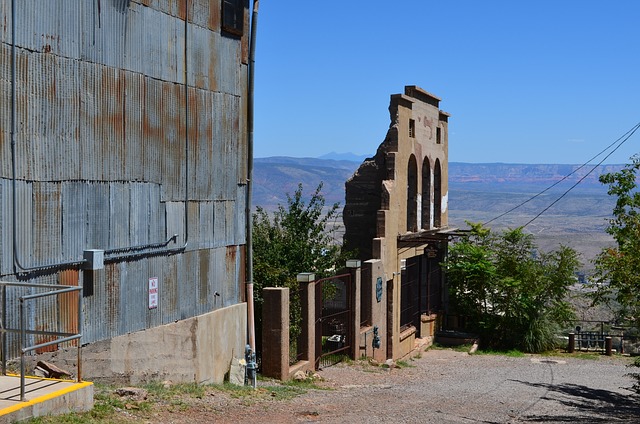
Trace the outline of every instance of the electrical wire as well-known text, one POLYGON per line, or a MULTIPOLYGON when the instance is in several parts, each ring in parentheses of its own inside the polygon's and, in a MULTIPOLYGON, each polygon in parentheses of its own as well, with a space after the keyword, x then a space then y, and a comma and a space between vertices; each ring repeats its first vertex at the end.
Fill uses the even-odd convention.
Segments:
MULTIPOLYGON (((494 221, 499 219, 521 207, 545 193, 561 183, 580 170, 607 151, 620 142, 620 145, 618 146, 597 165, 598 166, 629 139, 640 126, 640 122, 633 127, 609 145, 586 162, 565 176, 561 179, 540 192, 503 213, 482 224, 486 225, 494 221), (621 139, 625 139, 621 143, 621 139)), ((586 176, 593 172, 594 168, 582 178, 581 178, 579 182, 585 179, 586 176)), ((575 186, 575 185, 562 195, 562 197, 575 186)), ((525 226, 531 223, 530 221, 525 226)), ((555 201, 551 206, 556 203, 555 201)), ((536 216, 535 220, 539 216, 536 216)), ((543 212, 547 210, 546 208, 543 212)))
POLYGON ((599 166, 609 157, 623 145, 640 127, 640 123, 638 123, 627 133, 628 135, 608 154, 596 165, 586 174, 568 189, 557 199, 545 208, 533 218, 525 224, 522 228, 524 228, 530 224, 538 218, 544 213, 557 203, 592 173, 599 166))

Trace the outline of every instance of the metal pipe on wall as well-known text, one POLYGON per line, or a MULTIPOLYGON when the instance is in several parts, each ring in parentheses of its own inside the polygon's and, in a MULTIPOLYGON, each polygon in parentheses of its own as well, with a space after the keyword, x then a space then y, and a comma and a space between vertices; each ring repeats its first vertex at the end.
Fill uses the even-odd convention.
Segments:
POLYGON ((247 183, 246 206, 246 232, 247 254, 247 301, 248 323, 248 340, 251 348, 255 353, 255 325, 254 310, 253 287, 253 267, 252 214, 252 190, 253 156, 254 118, 254 87, 255 65, 255 55, 257 28, 257 23, 259 4, 259 0, 253 0, 253 12, 251 21, 249 59, 248 76, 248 98, 247 125, 248 133, 247 148, 248 152, 247 157, 247 183))

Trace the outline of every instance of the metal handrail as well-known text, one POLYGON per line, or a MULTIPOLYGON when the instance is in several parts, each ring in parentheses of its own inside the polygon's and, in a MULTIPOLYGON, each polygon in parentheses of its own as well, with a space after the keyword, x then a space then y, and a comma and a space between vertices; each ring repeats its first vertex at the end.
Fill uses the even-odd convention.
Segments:
POLYGON ((7 348, 6 333, 19 333, 20 347, 20 400, 25 402, 25 354, 41 348, 77 340, 77 364, 76 381, 81 382, 81 345, 80 340, 82 336, 82 286, 75 286, 48 284, 36 284, 5 282, 0 282, 2 289, 2 322, 0 326, 0 331, 2 339, 1 348, 2 374, 6 375, 7 348), (78 332, 72 332, 44 331, 28 329, 25 309, 27 302, 42 298, 72 292, 78 292, 78 314, 77 318, 78 332), (19 329, 6 328, 7 319, 7 287, 24 287, 48 290, 40 293, 24 295, 19 297, 19 329), (57 339, 28 346, 27 339, 27 334, 35 334, 53 336, 57 339))

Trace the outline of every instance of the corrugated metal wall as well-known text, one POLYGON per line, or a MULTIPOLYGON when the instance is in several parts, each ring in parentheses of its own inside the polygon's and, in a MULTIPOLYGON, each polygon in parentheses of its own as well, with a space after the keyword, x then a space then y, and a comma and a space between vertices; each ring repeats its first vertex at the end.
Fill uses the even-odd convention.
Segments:
MULTIPOLYGON (((112 261, 102 271, 78 273, 79 282, 85 286, 83 344, 187 318, 241 302, 245 244, 247 41, 220 34, 220 0, 83 0, 20 0, 16 3, 17 104, 16 171, 18 249, 23 266, 81 260, 84 249, 110 249, 162 242, 177 233, 176 247, 185 244, 185 214, 188 209, 188 246, 185 253, 112 261), (148 281, 155 276, 159 282, 159 307, 149 310, 148 281), (187 29, 184 21, 186 5, 190 8, 187 29)), ((11 152, 10 147, 11 91, 11 1, 1 1, 0 10, 0 275, 5 282, 19 279, 13 273, 11 152)), ((32 282, 59 283, 61 273, 48 271, 39 276, 20 277, 32 282)))

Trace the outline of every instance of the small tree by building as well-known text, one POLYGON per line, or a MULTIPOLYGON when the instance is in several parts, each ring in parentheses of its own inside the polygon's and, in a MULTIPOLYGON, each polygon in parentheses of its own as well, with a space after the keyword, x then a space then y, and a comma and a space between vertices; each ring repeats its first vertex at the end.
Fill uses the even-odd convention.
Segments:
POLYGON ((575 281, 575 275, 579 262, 575 251, 565 246, 548 253, 537 252, 532 235, 524 233, 521 228, 496 234, 480 224, 471 224, 470 234, 452 245, 446 262, 451 304, 456 313, 466 317, 468 330, 479 333, 483 346, 501 349, 517 348, 529 352, 541 352, 556 346, 556 335, 560 325, 573 318, 573 311, 566 299, 570 285, 575 281))
POLYGON ((338 215, 339 203, 325 208, 325 200, 321 192, 321 182, 306 203, 301 183, 293 195, 287 194, 287 206, 280 205, 272 215, 259 206, 253 217, 254 292, 257 343, 260 344, 262 329, 262 289, 266 287, 290 287, 290 337, 292 354, 296 353, 296 342, 301 330, 301 312, 296 275, 301 272, 314 272, 317 278, 322 278, 331 274, 337 267, 345 262, 342 246, 336 243, 332 233, 333 229, 331 225, 338 215))

